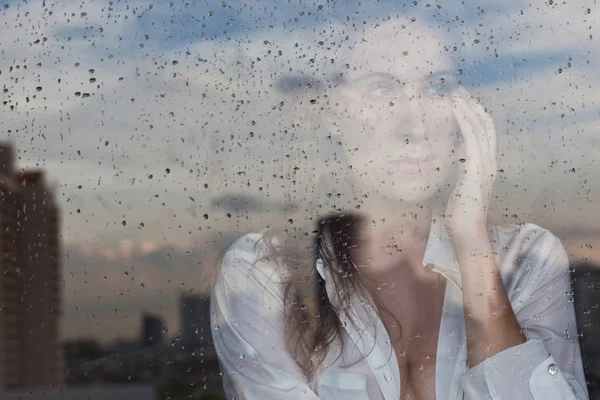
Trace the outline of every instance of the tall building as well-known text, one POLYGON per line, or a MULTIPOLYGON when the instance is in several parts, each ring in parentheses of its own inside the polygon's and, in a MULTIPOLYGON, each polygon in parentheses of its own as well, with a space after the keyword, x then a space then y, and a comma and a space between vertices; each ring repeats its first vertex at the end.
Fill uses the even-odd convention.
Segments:
POLYGON ((210 301, 208 296, 190 295, 182 293, 180 297, 180 314, 181 334, 180 345, 200 345, 209 344, 211 339, 210 332, 210 301))
POLYGON ((141 336, 140 340, 142 348, 147 348, 157 346, 163 343, 163 332, 164 324, 161 318, 147 313, 143 315, 142 320, 141 336))
POLYGON ((22 353, 21 328, 23 315, 20 298, 20 285, 22 281, 22 276, 17 259, 17 211, 19 204, 19 187, 14 179, 13 152, 12 147, 0 143, 0 308, 3 308, 0 312, 0 388, 16 387, 22 380, 22 369, 21 365, 22 353))
POLYGON ((60 270, 61 260, 59 238, 60 233, 59 214, 52 191, 46 185, 44 172, 40 170, 15 170, 13 150, 10 145, 0 143, 0 304, 3 309, 0 318, 0 388, 47 387, 62 382, 63 361, 58 331, 61 312, 60 285, 60 270))

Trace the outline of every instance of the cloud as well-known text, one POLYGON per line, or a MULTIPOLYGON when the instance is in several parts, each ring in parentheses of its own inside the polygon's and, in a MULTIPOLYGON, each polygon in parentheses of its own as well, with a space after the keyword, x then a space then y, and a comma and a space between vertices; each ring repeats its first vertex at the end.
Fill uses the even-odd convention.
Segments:
POLYGON ((286 209, 294 210, 296 207, 294 204, 286 205, 268 200, 246 195, 242 193, 238 195, 230 194, 220 196, 212 199, 211 204, 216 208, 223 208, 224 210, 241 211, 250 213, 265 212, 282 212, 286 209))

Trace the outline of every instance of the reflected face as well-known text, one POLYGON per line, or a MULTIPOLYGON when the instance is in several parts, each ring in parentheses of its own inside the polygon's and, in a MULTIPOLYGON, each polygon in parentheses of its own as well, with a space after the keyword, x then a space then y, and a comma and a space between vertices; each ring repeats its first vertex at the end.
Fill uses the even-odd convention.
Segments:
POLYGON ((452 164, 457 158, 455 148, 458 137, 458 126, 452 111, 451 92, 457 85, 450 56, 439 42, 444 40, 439 33, 413 23, 404 28, 397 22, 389 22, 366 34, 363 41, 357 44, 352 52, 350 68, 344 74, 344 82, 339 85, 336 98, 338 108, 333 122, 344 146, 347 158, 357 175, 358 180, 369 193, 376 191, 383 196, 412 203, 422 202, 429 198, 444 181, 452 164))

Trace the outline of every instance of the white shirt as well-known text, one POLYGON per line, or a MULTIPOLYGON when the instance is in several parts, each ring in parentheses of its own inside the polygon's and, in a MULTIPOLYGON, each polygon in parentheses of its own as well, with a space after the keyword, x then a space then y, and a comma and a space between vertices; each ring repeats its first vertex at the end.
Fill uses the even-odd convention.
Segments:
MULTIPOLYGON (((589 399, 582 367, 571 289, 568 257, 559 239, 548 231, 533 224, 515 225, 506 228, 490 227, 489 232, 497 263, 515 315, 527 338, 526 342, 498 353, 469 369, 466 365, 466 338, 461 289, 461 277, 451 243, 443 226, 439 223, 432 225, 422 265, 440 273, 448 279, 445 295, 437 349, 435 382, 436 400, 478 399, 509 400, 578 400, 589 399)), ((256 245, 263 233, 250 233, 238 239, 226 252, 211 300, 211 324, 214 343, 219 359, 227 398, 256 400, 289 399, 398 400, 400 395, 400 376, 395 353, 386 330, 369 300, 353 296, 351 310, 358 327, 347 321, 343 313, 339 316, 344 327, 345 344, 343 356, 339 357, 339 343, 331 345, 324 364, 311 383, 306 379, 285 347, 283 309, 283 281, 274 261, 260 261, 252 269, 251 264, 268 250, 262 241, 256 245), (347 369, 343 367, 349 361, 356 361, 356 355, 366 355, 365 359, 347 369)), ((316 268, 325 281, 330 302, 338 304, 330 274, 319 258, 316 268)))

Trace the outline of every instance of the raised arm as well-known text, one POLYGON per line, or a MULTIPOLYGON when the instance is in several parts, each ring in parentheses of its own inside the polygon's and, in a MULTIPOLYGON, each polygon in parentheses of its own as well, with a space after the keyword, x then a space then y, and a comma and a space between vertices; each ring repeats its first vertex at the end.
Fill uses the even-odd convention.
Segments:
POLYGON ((586 400, 588 396, 581 360, 571 289, 568 258, 561 241, 549 232, 538 227, 532 230, 530 225, 519 233, 515 241, 523 244, 511 296, 516 319, 526 338, 525 342, 498 352, 469 369, 461 376, 460 381, 467 399, 559 400, 586 400))

